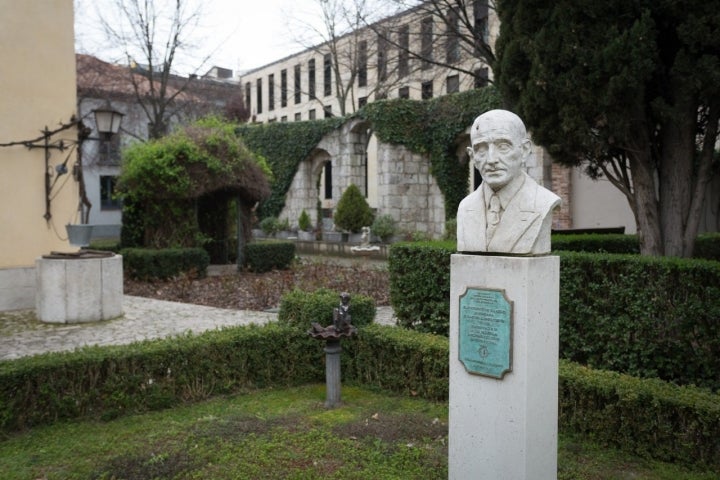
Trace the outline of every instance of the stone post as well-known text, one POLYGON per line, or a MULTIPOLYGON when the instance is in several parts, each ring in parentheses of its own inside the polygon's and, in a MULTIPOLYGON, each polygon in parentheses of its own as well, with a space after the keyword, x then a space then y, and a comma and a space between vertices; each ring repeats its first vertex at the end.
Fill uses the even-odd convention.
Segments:
POLYGON ((449 478, 453 480, 482 479, 529 480, 537 479, 550 480, 557 478, 559 258, 555 256, 519 257, 454 254, 451 259, 449 436, 449 478))
POLYGON ((340 405, 341 397, 341 353, 342 349, 339 339, 328 339, 324 350, 326 354, 326 399, 325 406, 328 408, 334 408, 340 405))

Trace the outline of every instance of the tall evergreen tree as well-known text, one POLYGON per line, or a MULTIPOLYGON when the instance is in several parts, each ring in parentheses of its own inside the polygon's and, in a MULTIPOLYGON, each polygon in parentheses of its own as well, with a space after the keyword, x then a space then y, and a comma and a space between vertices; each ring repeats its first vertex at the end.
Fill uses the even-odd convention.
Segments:
POLYGON ((715 151, 720 110, 720 10, 718 3, 704 0, 558 0, 551 2, 532 0, 497 0, 497 10, 501 23, 500 36, 496 44, 495 80, 507 102, 525 120, 536 142, 546 147, 555 160, 567 165, 584 165, 592 176, 603 175, 626 195, 637 222, 642 253, 653 255, 691 256, 698 229, 706 188, 719 163, 715 151))

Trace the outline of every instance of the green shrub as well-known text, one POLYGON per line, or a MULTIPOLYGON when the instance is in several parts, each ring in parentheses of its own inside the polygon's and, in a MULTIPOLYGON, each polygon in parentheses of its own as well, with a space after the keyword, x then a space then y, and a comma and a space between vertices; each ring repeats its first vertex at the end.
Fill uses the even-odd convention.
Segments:
POLYGON ((309 215, 305 209, 303 209, 298 219, 298 226, 300 230, 305 231, 310 231, 312 226, 311 220, 309 215))
POLYGON ((277 385, 298 385, 323 380, 323 353, 315 340, 297 334, 296 330, 274 324, 261 327, 249 326, 210 331, 198 336, 186 336, 113 347, 89 347, 73 352, 48 354, 0 363, 0 431, 19 430, 60 420, 87 416, 108 419, 137 412, 167 408, 183 402, 203 400, 211 396, 238 392, 248 388, 258 388, 277 385))
MULTIPOLYGON (((9 432, 79 417, 108 419, 137 412, 166 408, 185 402, 200 401, 212 396, 234 394, 253 388, 298 385, 324 381, 323 345, 294 327, 270 324, 265 326, 236 327, 206 332, 201 335, 150 341, 124 346, 88 347, 74 352, 57 353, 0 362, 0 431, 9 432)), ((666 461, 720 468, 720 396, 695 387, 681 387, 657 380, 644 380, 617 373, 593 370, 567 361, 559 361, 559 424, 562 431, 576 433, 626 450, 666 461)), ((438 401, 447 401, 449 388, 449 347, 448 338, 379 325, 367 325, 352 340, 342 341, 343 381, 438 401)))
POLYGON ((357 233, 361 231, 362 227, 369 226, 373 223, 373 213, 366 200, 356 185, 351 184, 343 193, 337 205, 334 215, 334 223, 340 228, 350 232, 357 233))
POLYGON ((250 271, 257 272, 267 272, 273 270, 282 270, 290 268, 295 257, 295 243, 287 241, 264 241, 260 242, 252 242, 245 245, 244 252, 245 265, 250 271))
MULTIPOLYGON (((682 384, 693 384, 715 389, 720 387, 720 263, 701 260, 645 257, 641 256, 559 252, 561 261, 560 276, 560 357, 598 368, 622 372, 641 377, 657 377, 682 384)), ((455 250, 453 242, 430 242, 421 244, 407 243, 392 245, 389 254, 390 298, 400 326, 421 331, 447 335, 449 322, 450 276, 450 256, 455 250)))
POLYGON ((124 273, 131 277, 143 280, 166 279, 185 273, 196 275, 201 278, 206 275, 210 259, 208 254, 203 248, 154 249, 142 248, 127 248, 120 251, 123 258, 124 273))
POLYGON ((390 299, 398 321, 398 325, 423 332, 447 335, 449 318, 450 278, 450 255, 456 252, 455 242, 418 242, 413 243, 398 243, 391 245, 389 253, 390 299))
POLYGON ((720 233, 706 233, 697 237, 694 249, 694 258, 698 258, 711 260, 720 261, 720 233))
POLYGON ((390 214, 384 214, 376 217, 372 224, 371 229, 372 234, 378 236, 383 242, 387 242, 397 231, 395 219, 390 214))
POLYGON ((559 381, 559 425, 561 430, 577 433, 598 443, 607 444, 636 454, 674 463, 703 465, 720 469, 720 396, 699 388, 678 386, 655 379, 642 379, 614 372, 594 370, 561 359, 559 381))
POLYGON ((280 225, 279 220, 275 217, 266 217, 260 221, 259 226, 262 231, 268 236, 273 236, 280 231, 280 225))
POLYGON ((565 252, 560 255, 560 351, 562 357, 597 368, 618 371, 641 377, 657 377, 682 384, 693 384, 720 390, 720 263, 702 260, 622 255, 609 255, 565 252))
POLYGON ((436 401, 447 401, 449 388, 449 345, 446 337, 416 332, 395 327, 373 324, 362 330, 353 342, 343 343, 343 348, 347 353, 348 359, 342 358, 343 377, 348 380, 394 392, 413 396, 418 395, 424 398, 436 401))
POLYGON ((103 251, 108 251, 116 253, 120 252, 121 248, 119 240, 106 239, 104 240, 92 240, 88 248, 88 249, 92 250, 103 251))
MULTIPOLYGON (((282 324, 291 325, 304 329, 309 329, 313 321, 325 326, 331 325, 333 321, 333 309, 340 304, 339 296, 340 292, 336 292, 326 289, 320 289, 314 292, 305 292, 298 289, 284 295, 281 300, 278 316, 278 322, 282 324)), ((351 323, 357 327, 363 327, 372 323, 376 312, 375 301, 370 297, 362 295, 355 295, 350 291, 351 297, 350 305, 351 323)))
POLYGON ((595 233, 591 234, 555 234, 551 235, 552 251, 571 251, 626 254, 639 254, 639 241, 637 235, 613 234, 602 234, 595 233))

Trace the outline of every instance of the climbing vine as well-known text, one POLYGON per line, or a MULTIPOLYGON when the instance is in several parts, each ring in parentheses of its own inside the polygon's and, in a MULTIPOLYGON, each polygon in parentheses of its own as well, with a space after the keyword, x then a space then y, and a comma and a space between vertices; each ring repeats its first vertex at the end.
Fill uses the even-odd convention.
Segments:
POLYGON ((417 101, 401 99, 370 103, 360 113, 369 120, 379 140, 386 143, 403 145, 415 153, 429 153, 431 171, 444 197, 446 216, 453 219, 456 214, 459 203, 468 194, 468 165, 459 163, 456 153, 457 139, 472 123, 477 116, 484 112, 501 106, 501 99, 494 86, 455 94, 447 95, 426 101, 417 101))
POLYGON ((300 162, 305 159, 322 139, 325 135, 338 128, 348 119, 345 118, 331 118, 313 121, 291 122, 245 125, 237 127, 236 132, 250 149, 266 158, 274 176, 274 181, 271 186, 271 196, 261 204, 257 212, 257 218, 278 217, 285 204, 285 197, 293 179, 298 170, 300 162))
MULTIPOLYGON (((467 193, 468 167, 459 163, 455 152, 457 139, 472 123, 476 116, 488 110, 501 107, 501 98, 493 86, 444 96, 425 101, 395 99, 370 103, 353 116, 369 120, 372 129, 381 142, 405 146, 413 152, 429 155, 431 170, 444 196, 446 215, 450 218, 455 216, 459 203, 467 193)), ((257 125, 244 125, 237 128, 237 132, 249 148, 265 157, 270 165, 275 178, 270 198, 261 204, 257 214, 259 219, 279 216, 285 204, 285 197, 301 161, 305 159, 326 134, 340 127, 352 117, 345 117, 310 121, 273 123, 257 125)))

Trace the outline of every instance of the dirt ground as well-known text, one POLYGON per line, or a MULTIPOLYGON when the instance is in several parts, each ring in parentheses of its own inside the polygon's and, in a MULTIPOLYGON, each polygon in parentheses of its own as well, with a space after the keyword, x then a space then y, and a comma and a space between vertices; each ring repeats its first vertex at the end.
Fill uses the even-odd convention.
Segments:
POLYGON ((188 275, 182 275, 166 281, 156 281, 148 282, 126 279, 124 285, 124 294, 129 295, 232 309, 263 310, 279 306, 282 295, 296 288, 305 291, 313 291, 322 287, 340 292, 346 291, 352 294, 361 294, 374 298, 377 306, 389 305, 389 275, 386 267, 374 265, 366 266, 359 264, 342 265, 330 262, 321 262, 302 259, 297 261, 291 269, 264 273, 238 272, 198 279, 188 275))

